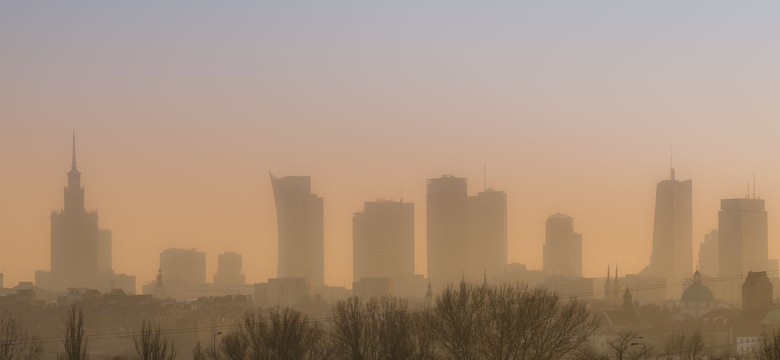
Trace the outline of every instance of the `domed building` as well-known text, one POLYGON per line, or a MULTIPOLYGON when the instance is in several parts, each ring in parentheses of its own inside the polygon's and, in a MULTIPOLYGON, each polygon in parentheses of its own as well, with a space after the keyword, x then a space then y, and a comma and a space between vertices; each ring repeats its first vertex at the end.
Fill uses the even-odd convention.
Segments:
POLYGON ((682 294, 680 302, 680 312, 696 318, 717 308, 718 307, 711 291, 708 287, 702 284, 700 272, 697 270, 693 275, 693 284, 686 287, 682 294))

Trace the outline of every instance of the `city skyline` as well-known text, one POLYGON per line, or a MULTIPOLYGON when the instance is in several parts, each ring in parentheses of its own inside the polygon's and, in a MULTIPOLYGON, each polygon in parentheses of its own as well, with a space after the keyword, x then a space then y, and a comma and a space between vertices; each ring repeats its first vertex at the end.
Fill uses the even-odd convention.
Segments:
MULTIPOLYGON (((64 208, 74 210, 82 209, 87 215, 95 212, 87 212, 84 208, 84 189, 81 183, 81 172, 76 169, 75 152, 75 130, 74 132, 73 142, 72 146, 73 150, 71 156, 71 168, 67 175, 68 180, 65 189, 65 203, 64 208), (80 192, 75 193, 76 189, 80 192)), ((277 186, 280 192, 279 196, 282 196, 276 201, 282 201, 284 204, 284 193, 287 192, 288 194, 301 193, 295 196, 314 199, 319 205, 315 206, 320 209, 315 212, 321 212, 322 205, 323 201, 322 198, 311 192, 311 180, 309 176, 288 176, 284 178, 278 179, 271 173, 272 185, 275 180, 279 184, 289 184, 287 185, 273 185, 277 186)), ((467 194, 467 179, 463 178, 457 178, 451 175, 444 175, 443 177, 428 180, 429 186, 429 190, 430 192, 431 180, 435 183, 440 182, 448 182, 457 181, 462 182, 463 188, 458 190, 458 192, 463 192, 463 194, 467 194)), ((732 201, 732 202, 741 200, 748 201, 759 201, 763 209, 764 199, 758 198, 755 193, 750 194, 750 188, 748 188, 748 192, 745 194, 745 198, 737 198, 733 200, 721 200, 721 202, 728 201, 732 201)), ((99 229, 100 233, 95 235, 95 242, 99 237, 108 240, 109 252, 110 255, 111 239, 111 230, 99 229)), ((478 192, 476 193, 480 195, 495 193, 500 194, 503 198, 503 202, 506 202, 506 195, 503 191, 497 192, 494 190, 486 188, 486 184, 482 184, 486 191, 478 192)), ((474 279, 476 278, 474 269, 470 269, 466 266, 463 266, 463 270, 460 272, 460 276, 469 275, 470 278, 474 279)), ((665 184, 676 181, 674 175, 674 169, 672 169, 670 180, 664 180, 658 183, 658 187, 660 188, 665 184)), ((145 284, 154 283, 153 279, 139 279, 137 287, 140 287, 145 284)), ((556 214, 547 218, 547 227, 549 232, 549 220, 556 217, 566 217, 571 221, 570 217, 557 213, 556 214)), ((372 200, 367 201, 366 204, 370 203, 381 204, 388 200, 383 200, 379 200, 371 201, 372 200)), ((465 218, 469 218, 471 210, 465 208, 465 218)), ((428 275, 415 267, 415 273, 417 274, 428 275)), ((269 276, 267 278, 280 277, 290 277, 278 274, 269 276)), ((486 182, 486 169, 483 167, 483 182, 486 182)), ((688 277, 680 279, 672 279, 671 283, 675 283, 688 278, 688 277)), ((468 196, 467 200, 472 201, 476 200, 477 196, 468 196)), ((451 279, 447 281, 456 281, 457 276, 450 274, 451 279)), ((598 277, 598 275, 583 274, 582 276, 589 277, 598 277)), ((469 260, 464 263, 468 264, 471 260, 472 253, 467 256, 465 255, 469 260)), ((464 240, 467 244, 467 246, 473 246, 470 242, 468 238, 464 240)), ((110 258, 106 260, 100 260, 109 264, 110 264, 112 259, 110 258)), ((690 188, 690 180, 680 183, 688 184, 688 188, 690 188)), ((572 233, 579 238, 581 238, 580 233, 572 233)), ((310 282, 316 285, 322 283, 315 281, 310 282)), ((215 269, 214 272, 209 272, 209 274, 216 273, 218 269, 215 269)), ((424 253, 427 257, 427 245, 424 253)), ((656 218, 658 215, 658 208, 656 208, 656 218)), ((420 240, 415 240, 415 247, 419 241, 420 240)), ((325 266, 324 271, 328 272, 327 266, 325 266)), ((204 267, 206 262, 206 258, 204 258, 204 267)), ((220 257, 225 255, 220 252, 220 257)), ((329 284, 325 280, 325 284, 330 285, 334 284, 329 284)), ((324 255, 316 255, 324 258, 324 255)), ((755 189, 755 184, 753 184, 753 189, 755 189)), ((277 192, 277 187, 273 189, 277 192)), ((444 186, 448 188, 453 186, 444 186)), ((395 204, 404 204, 403 202, 395 204)), ((575 276, 578 274, 569 274, 575 276)), ((688 189, 689 195, 690 193, 690 189, 688 189)), ((428 202, 426 200, 426 208, 428 202)), ((413 203, 405 203, 409 205, 413 203)), ((719 213, 723 213, 722 209, 719 213)), ((319 217, 323 215, 315 215, 319 217)), ((415 257, 419 257, 418 253, 415 257)), ((278 271, 282 271, 281 267, 278 271)), ((276 206, 280 205, 278 202, 276 206)), ((663 212, 666 210, 659 210, 663 212)), ((584 256, 583 257, 583 261, 585 261, 584 256)), ((393 204, 392 202, 387 204, 393 204)), ((298 211, 293 213, 299 213, 298 211)), ((427 241, 427 235, 426 237, 426 243, 427 241)), ((725 275, 721 274, 719 275, 723 276, 725 275)), ((428 214, 426 214, 427 219, 428 214)), ((97 246, 96 242, 95 246, 97 246)), ((767 269, 765 268, 761 270, 767 269)))
POLYGON ((767 2, 733 5, 717 3, 512 3, 490 5, 455 2, 407 5, 247 3, 221 7, 213 4, 90 4, 80 1, 44 5, 21 2, 0 3, 0 76, 5 80, 0 88, 0 242, 0 266, 6 286, 32 280, 34 271, 50 266, 50 209, 60 209, 73 127, 79 133, 79 164, 89 209, 100 209, 100 226, 111 230, 115 272, 136 275, 138 286, 156 277, 158 252, 170 247, 197 248, 207 254, 207 274, 215 274, 217 254, 232 251, 242 254, 247 283, 258 282, 276 276, 278 248, 274 200, 268 173, 311 176, 314 193, 324 198, 325 283, 348 286, 352 279, 351 215, 368 200, 393 198, 415 203, 415 269, 422 274, 426 268, 425 179, 451 174, 469 179, 472 197, 483 185, 483 164, 487 163, 487 186, 507 193, 507 261, 540 269, 546 217, 559 211, 574 217, 583 236, 583 275, 602 277, 604 266, 618 264, 622 274, 637 273, 648 263, 651 252, 656 182, 667 178, 669 146, 673 146, 678 178, 693 180, 693 249, 718 222, 719 199, 745 197, 745 184, 757 175, 758 195, 767 200, 769 258, 779 258, 780 159, 777 148, 780 84, 776 41, 778 4, 767 2))

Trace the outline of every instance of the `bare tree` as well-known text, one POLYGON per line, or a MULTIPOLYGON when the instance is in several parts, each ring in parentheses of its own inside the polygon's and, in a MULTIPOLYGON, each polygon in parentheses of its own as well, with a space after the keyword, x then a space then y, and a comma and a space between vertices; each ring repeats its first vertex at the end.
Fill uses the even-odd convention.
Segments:
POLYGON ((82 311, 73 305, 68 312, 63 343, 65 350, 64 355, 61 357, 65 360, 85 360, 87 357, 86 353, 87 351, 88 342, 85 336, 85 331, 82 311))
POLYGON ((755 358, 762 360, 780 360, 780 333, 775 332, 771 335, 764 335, 761 340, 755 348, 754 352, 756 353, 755 358))
POLYGON ((697 331, 691 336, 687 336, 684 334, 675 334, 670 336, 665 346, 663 357, 664 359, 675 360, 701 360, 710 358, 710 354, 707 352, 702 339, 701 333, 697 331))
POLYGON ((42 349, 40 343, 37 338, 29 334, 21 328, 18 320, 4 313, 0 319, 0 360, 34 360, 41 357, 42 349))
POLYGON ((617 338, 609 342, 608 345, 611 350, 611 358, 618 360, 636 360, 650 358, 653 354, 653 348, 642 340, 643 339, 636 332, 630 331, 619 333, 617 338))
POLYGON ((417 360, 432 360, 439 359, 439 352, 436 337, 433 331, 434 315, 428 311, 411 314, 411 333, 410 337, 411 345, 411 355, 408 359, 417 360))
POLYGON ((240 331, 231 331, 221 338, 221 347, 223 355, 229 360, 243 360, 248 358, 249 354, 249 346, 247 338, 244 332, 240 331))
POLYGON ((392 297, 373 298, 365 302, 356 297, 351 297, 343 301, 338 302, 333 309, 331 322, 332 326, 331 336, 334 354, 341 358, 357 360, 408 359, 413 357, 414 353, 412 337, 414 326, 411 315, 407 310, 406 302, 392 297))
POLYGON ((141 331, 140 335, 134 337, 134 344, 136 352, 140 360, 174 360, 176 357, 176 352, 174 346, 173 341, 169 341, 161 336, 160 325, 153 326, 149 321, 144 321, 141 326, 141 331))
POLYGON ((588 339, 598 329, 598 322, 590 316, 584 304, 575 300, 562 302, 557 295, 541 288, 531 290, 523 286, 505 286, 497 287, 485 285, 477 287, 463 284, 457 289, 448 286, 439 296, 436 303, 434 329, 443 353, 450 359, 560 359, 577 353, 586 348, 588 339))

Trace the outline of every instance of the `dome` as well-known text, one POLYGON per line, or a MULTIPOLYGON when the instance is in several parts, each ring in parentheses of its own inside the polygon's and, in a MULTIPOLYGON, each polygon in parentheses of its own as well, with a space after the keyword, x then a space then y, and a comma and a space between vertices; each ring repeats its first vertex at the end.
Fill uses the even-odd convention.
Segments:
POLYGON ((714 302, 714 297, 712 293, 709 288, 702 284, 700 271, 699 273, 698 268, 693 275, 693 284, 687 287, 684 291, 681 298, 681 302, 714 302))
POLYGON ((686 288, 683 293, 681 299, 682 302, 714 302, 714 297, 712 293, 709 288, 704 285, 700 283, 694 283, 686 288))

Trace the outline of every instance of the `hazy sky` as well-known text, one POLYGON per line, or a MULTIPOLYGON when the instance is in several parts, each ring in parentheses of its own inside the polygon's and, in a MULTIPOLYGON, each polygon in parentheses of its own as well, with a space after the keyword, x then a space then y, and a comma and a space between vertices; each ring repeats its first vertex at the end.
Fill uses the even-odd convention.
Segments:
POLYGON ((522 2, 422 1, 364 2, 318 1, 56 2, 2 1, 0 5, 0 261, 8 286, 33 279, 34 269, 49 269, 50 236, 49 211, 62 208, 62 192, 70 162, 70 131, 76 127, 87 207, 99 210, 100 226, 114 231, 114 271, 138 275, 138 286, 154 278, 161 250, 170 247, 195 247, 207 253, 209 281, 219 252, 236 251, 243 254, 247 281, 256 282, 275 276, 277 248, 275 211, 268 170, 278 175, 312 175, 313 191, 325 199, 326 282, 351 286, 351 216, 367 200, 401 197, 415 203, 417 273, 425 272, 425 179, 451 173, 469 178, 470 194, 482 189, 482 163, 487 162, 488 186, 508 192, 509 260, 540 269, 545 217, 559 211, 575 217, 575 229, 583 234, 584 275, 603 276, 607 263, 618 263, 623 274, 637 272, 647 264, 651 249, 655 183, 668 177, 669 149, 673 145, 678 178, 694 180, 694 256, 706 230, 716 228, 719 198, 745 196, 747 181, 756 173, 759 194, 768 200, 770 257, 779 257, 780 151, 780 3, 773 1, 522 2))

